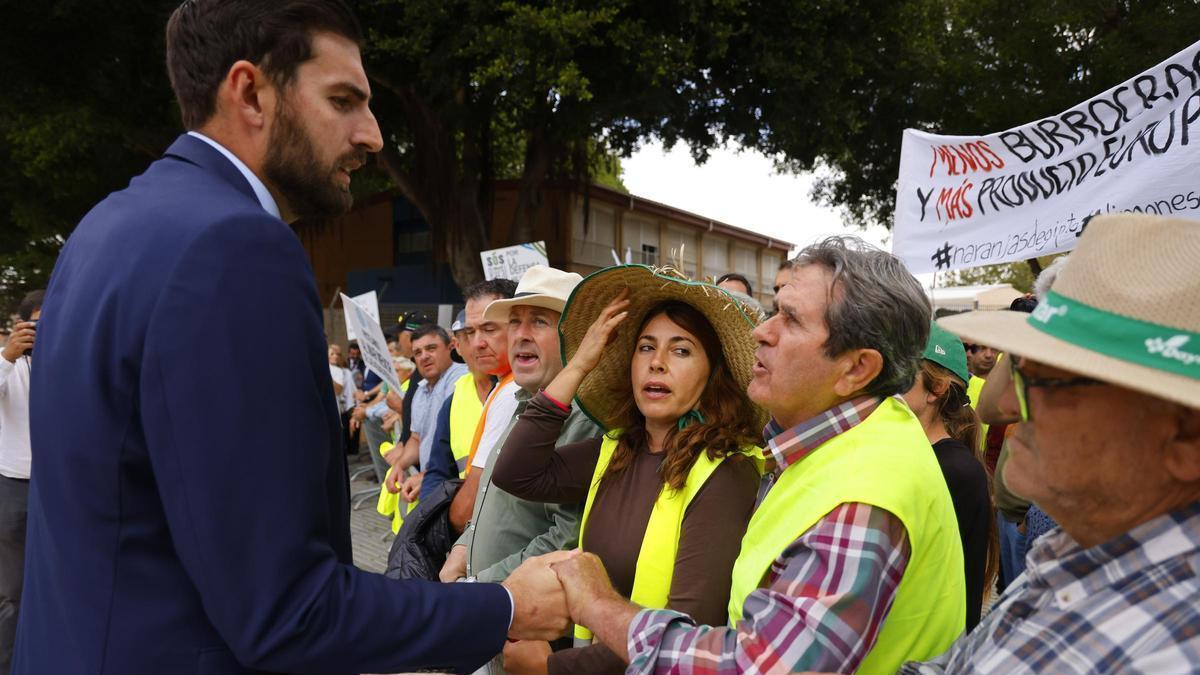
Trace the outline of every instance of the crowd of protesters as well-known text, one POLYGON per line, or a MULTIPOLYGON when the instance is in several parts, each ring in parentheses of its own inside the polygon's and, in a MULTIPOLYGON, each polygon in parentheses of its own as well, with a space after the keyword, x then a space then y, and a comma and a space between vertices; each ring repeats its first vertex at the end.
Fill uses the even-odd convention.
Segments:
MULTIPOLYGON (((748 302, 749 281, 731 274, 710 285, 685 279, 674 270, 622 264, 583 277, 538 265, 515 283, 499 280, 472 287, 451 335, 427 325, 412 334, 435 357, 417 357, 423 389, 404 453, 382 453, 396 478, 382 483, 380 508, 397 530, 387 575, 452 583, 501 581, 530 559, 550 562, 566 591, 574 632, 556 641, 510 641, 480 673, 1067 672, 1194 672, 1199 658, 1196 563, 1200 528, 1200 391, 1185 337, 1200 327, 1196 276, 1182 263, 1153 276, 1131 272, 1121 247, 1136 239, 1147 262, 1178 245, 1200 246, 1193 224, 1147 217, 1095 219, 1075 254, 1058 259, 1008 311, 977 312, 933 321, 926 295, 897 259, 851 238, 834 238, 809 247, 779 269, 773 315, 748 302), (1101 334, 1121 321, 1162 328, 1167 347, 1143 357, 1101 334), (1083 324, 1054 326, 1073 311, 1083 324), (451 351, 466 362, 453 374, 451 351)), ((385 408, 403 416, 400 397, 383 398, 385 408)))
POLYGON ((352 205, 349 175, 384 146, 360 52, 364 32, 341 0, 187 0, 170 15, 165 39, 167 68, 186 132, 130 186, 101 201, 78 224, 56 262, 46 293, 26 297, 0 357, 0 666, 21 673, 131 673, 392 672, 416 668, 485 673, 1190 673, 1200 671, 1200 232, 1194 221, 1113 213, 1091 219, 1070 255, 1039 278, 1037 293, 1007 310, 934 318, 925 292, 897 258, 848 236, 817 242, 777 269, 771 315, 751 299, 750 280, 732 274, 705 284, 666 268, 618 264, 585 277, 543 266, 464 289, 466 308, 450 328, 407 320, 390 348, 400 392, 366 367, 357 345, 325 345, 312 271, 288 223, 343 215, 352 205), (380 485, 378 507, 397 531, 383 576, 352 565, 345 451, 359 447, 362 432, 380 485))

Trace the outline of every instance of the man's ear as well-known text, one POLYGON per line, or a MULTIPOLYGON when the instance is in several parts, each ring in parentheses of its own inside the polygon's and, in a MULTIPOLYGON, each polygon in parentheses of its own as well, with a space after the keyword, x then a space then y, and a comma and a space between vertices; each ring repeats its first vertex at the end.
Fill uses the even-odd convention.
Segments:
POLYGON ((218 91, 218 109, 224 104, 228 114, 251 128, 260 130, 264 127, 275 103, 274 96, 275 90, 266 74, 254 64, 244 60, 239 60, 232 65, 218 91))
POLYGON ((847 351, 836 360, 842 373, 834 384, 834 393, 841 398, 848 398, 867 388, 881 372, 883 364, 882 356, 877 350, 864 348, 847 351))
POLYGON ((1181 482, 1188 483, 1200 482, 1200 410, 1179 405, 1178 426, 1173 438, 1168 440, 1164 449, 1163 460, 1169 473, 1181 482))

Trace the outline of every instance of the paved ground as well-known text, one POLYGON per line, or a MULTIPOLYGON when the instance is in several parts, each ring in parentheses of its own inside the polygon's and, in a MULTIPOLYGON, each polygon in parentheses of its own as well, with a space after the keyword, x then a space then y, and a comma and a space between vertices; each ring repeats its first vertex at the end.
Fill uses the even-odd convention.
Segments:
MULTIPOLYGON (((351 511, 351 530, 354 562, 357 567, 368 571, 381 573, 385 570, 387 554, 390 548, 393 537, 390 528, 390 521, 377 513, 375 509, 379 488, 372 471, 366 471, 359 479, 351 482, 351 495, 370 489, 369 496, 361 503, 361 507, 351 511)), ((359 455, 350 457, 350 471, 352 476, 358 469, 366 468, 368 464, 364 450, 359 455)), ((360 500, 353 498, 351 507, 360 500)))
MULTIPOLYGON (((351 495, 360 491, 371 490, 370 494, 358 509, 351 511, 351 530, 354 562, 357 567, 368 571, 381 573, 385 570, 387 554, 390 548, 393 537, 390 530, 390 521, 377 513, 375 509, 379 487, 372 472, 368 471, 359 479, 351 483, 351 495)), ((349 458, 351 475, 357 470, 367 466, 365 451, 349 458)))

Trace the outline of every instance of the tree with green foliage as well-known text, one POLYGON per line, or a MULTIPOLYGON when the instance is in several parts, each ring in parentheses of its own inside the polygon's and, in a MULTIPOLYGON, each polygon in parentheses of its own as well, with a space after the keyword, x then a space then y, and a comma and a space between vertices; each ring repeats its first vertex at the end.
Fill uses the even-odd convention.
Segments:
MULTIPOLYGON (((477 252, 491 231, 492 179, 517 178, 521 192, 511 237, 528 239, 548 180, 565 179, 581 183, 611 173, 612 156, 626 156, 650 138, 687 145, 698 162, 720 143, 731 142, 774 156, 783 170, 823 169, 817 195, 828 203, 845 207, 854 222, 890 224, 903 128, 970 134, 1007 128, 1062 110, 1142 70, 1193 42, 1200 19, 1200 3, 1175 1, 1076 0, 1042 3, 985 0, 801 3, 790 0, 676 0, 672 2, 487 0, 352 0, 368 33, 363 56, 376 97, 372 104, 388 142, 373 175, 357 177, 355 190, 395 187, 422 211, 461 285, 480 278, 477 252)), ((0 105, 0 300, 11 300, 29 288, 44 284, 58 249, 87 209, 156 159, 181 129, 163 67, 163 26, 176 1, 0 3, 0 67, 6 86, 0 105)))
POLYGON ((1016 289, 1026 293, 1033 292, 1034 283, 1043 270, 1058 258, 1069 254, 1061 253, 1028 260, 976 267, 939 274, 936 279, 938 286, 946 287, 1004 284, 1010 284, 1016 289))

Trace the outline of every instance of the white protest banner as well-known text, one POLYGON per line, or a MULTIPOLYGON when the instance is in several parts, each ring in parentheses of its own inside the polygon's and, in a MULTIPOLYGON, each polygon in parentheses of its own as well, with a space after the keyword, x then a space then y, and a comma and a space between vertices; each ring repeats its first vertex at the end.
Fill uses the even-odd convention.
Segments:
POLYGON ((527 269, 536 265, 549 266, 548 258, 544 241, 528 243, 481 252, 481 258, 483 266, 485 279, 503 278, 518 281, 527 269))
POLYGON ((352 326, 359 338, 358 343, 366 367, 381 377, 391 391, 400 392, 401 384, 395 372, 391 356, 377 318, 371 316, 367 308, 344 294, 340 294, 347 317, 348 327, 352 326))
MULTIPOLYGON (((353 300, 365 309, 374 319, 378 324, 380 311, 376 291, 371 291, 351 298, 353 300)), ((344 311, 346 319, 347 333, 347 339, 351 341, 357 340, 357 334, 351 323, 349 316, 349 308, 344 304, 344 311)))
POLYGON ((1200 46, 1199 42, 1145 72, 1065 112, 999 133, 980 136, 938 136, 910 129, 904 132, 896 205, 893 252, 903 260, 912 273, 944 271, 1027 259, 1072 249, 1091 216, 1113 212, 1136 212, 1200 219, 1200 81, 1200 46))

